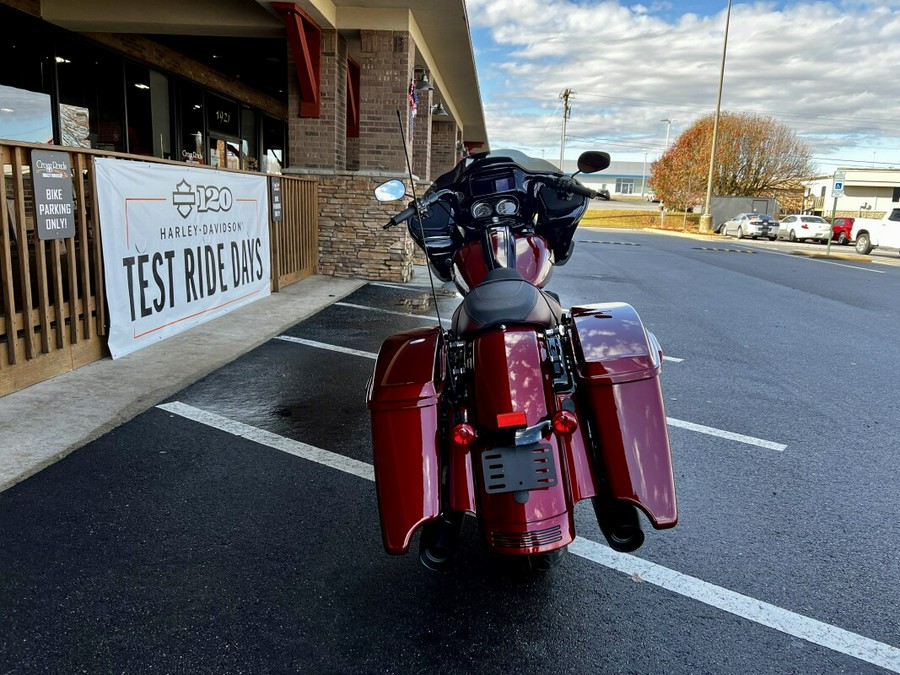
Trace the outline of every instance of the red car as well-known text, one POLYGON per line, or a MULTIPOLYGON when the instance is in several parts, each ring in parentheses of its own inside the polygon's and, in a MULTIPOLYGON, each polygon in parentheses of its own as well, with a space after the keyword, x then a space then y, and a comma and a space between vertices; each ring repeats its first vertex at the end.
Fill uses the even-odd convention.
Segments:
POLYGON ((838 217, 833 219, 832 224, 832 240, 840 244, 845 245, 850 244, 852 230, 855 218, 851 217, 838 217))

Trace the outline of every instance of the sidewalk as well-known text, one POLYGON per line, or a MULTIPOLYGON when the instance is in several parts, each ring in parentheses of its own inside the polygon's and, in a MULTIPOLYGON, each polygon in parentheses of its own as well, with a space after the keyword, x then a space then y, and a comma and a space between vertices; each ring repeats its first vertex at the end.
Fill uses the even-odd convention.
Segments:
POLYGON ((108 358, 0 398, 0 492, 132 418, 180 390, 366 284, 364 280, 320 276, 312 276, 224 316, 114 361, 108 358))

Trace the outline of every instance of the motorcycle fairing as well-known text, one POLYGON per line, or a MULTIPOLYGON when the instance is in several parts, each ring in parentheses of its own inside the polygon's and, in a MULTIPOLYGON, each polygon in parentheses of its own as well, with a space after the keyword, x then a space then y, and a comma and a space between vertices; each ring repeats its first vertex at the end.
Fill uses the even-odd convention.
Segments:
POLYGON ((391 336, 382 344, 367 392, 367 401, 371 416, 374 462, 376 484, 384 547, 388 553, 397 555, 407 553, 412 534, 422 524, 437 517, 440 512, 439 445, 438 441, 439 423, 438 406, 443 378, 443 347, 440 328, 434 327, 408 331, 391 336))
POLYGON ((626 303, 602 303, 571 308, 573 349, 575 361, 577 384, 590 408, 599 457, 604 467, 612 497, 633 503, 643 509, 656 529, 672 527, 678 523, 673 470, 664 405, 659 380, 662 352, 655 337, 645 329, 635 309, 626 303))

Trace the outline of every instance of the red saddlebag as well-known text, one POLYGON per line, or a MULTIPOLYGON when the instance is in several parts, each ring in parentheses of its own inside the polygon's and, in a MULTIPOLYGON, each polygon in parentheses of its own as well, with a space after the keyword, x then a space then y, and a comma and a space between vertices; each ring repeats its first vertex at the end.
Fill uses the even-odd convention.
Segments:
POLYGON ((572 338, 579 387, 586 395, 597 437, 598 449, 613 497, 634 503, 646 512, 655 528, 673 527, 678 522, 673 471, 665 411, 659 382, 662 354, 655 336, 646 331, 634 308, 624 303, 603 303, 571 308, 573 325, 572 338))
POLYGON ((367 401, 371 416, 375 476, 384 547, 389 554, 402 554, 407 552, 412 534, 423 523, 437 517, 440 511, 439 461, 438 446, 438 406, 441 384, 442 347, 439 327, 407 331, 390 336, 382 345, 367 392, 367 401))

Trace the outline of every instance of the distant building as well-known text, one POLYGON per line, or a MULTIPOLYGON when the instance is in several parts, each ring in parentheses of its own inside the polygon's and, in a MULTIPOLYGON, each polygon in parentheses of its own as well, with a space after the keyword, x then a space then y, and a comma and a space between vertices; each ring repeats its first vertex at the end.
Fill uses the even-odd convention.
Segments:
MULTIPOLYGON (((579 181, 592 189, 608 189, 611 195, 634 195, 641 196, 646 195, 649 190, 647 183, 650 175, 650 162, 612 161, 608 168, 595 174, 578 176, 579 181)), ((569 174, 577 171, 577 162, 573 160, 564 160, 564 171, 569 174)))
POLYGON ((832 190, 834 179, 834 174, 813 177, 805 182, 806 190, 804 201, 804 210, 817 215, 832 216, 835 211, 837 215, 852 216, 862 216, 873 215, 886 211, 892 203, 900 202, 900 169, 858 168, 839 168, 844 174, 843 196, 837 198, 836 207, 832 190))

